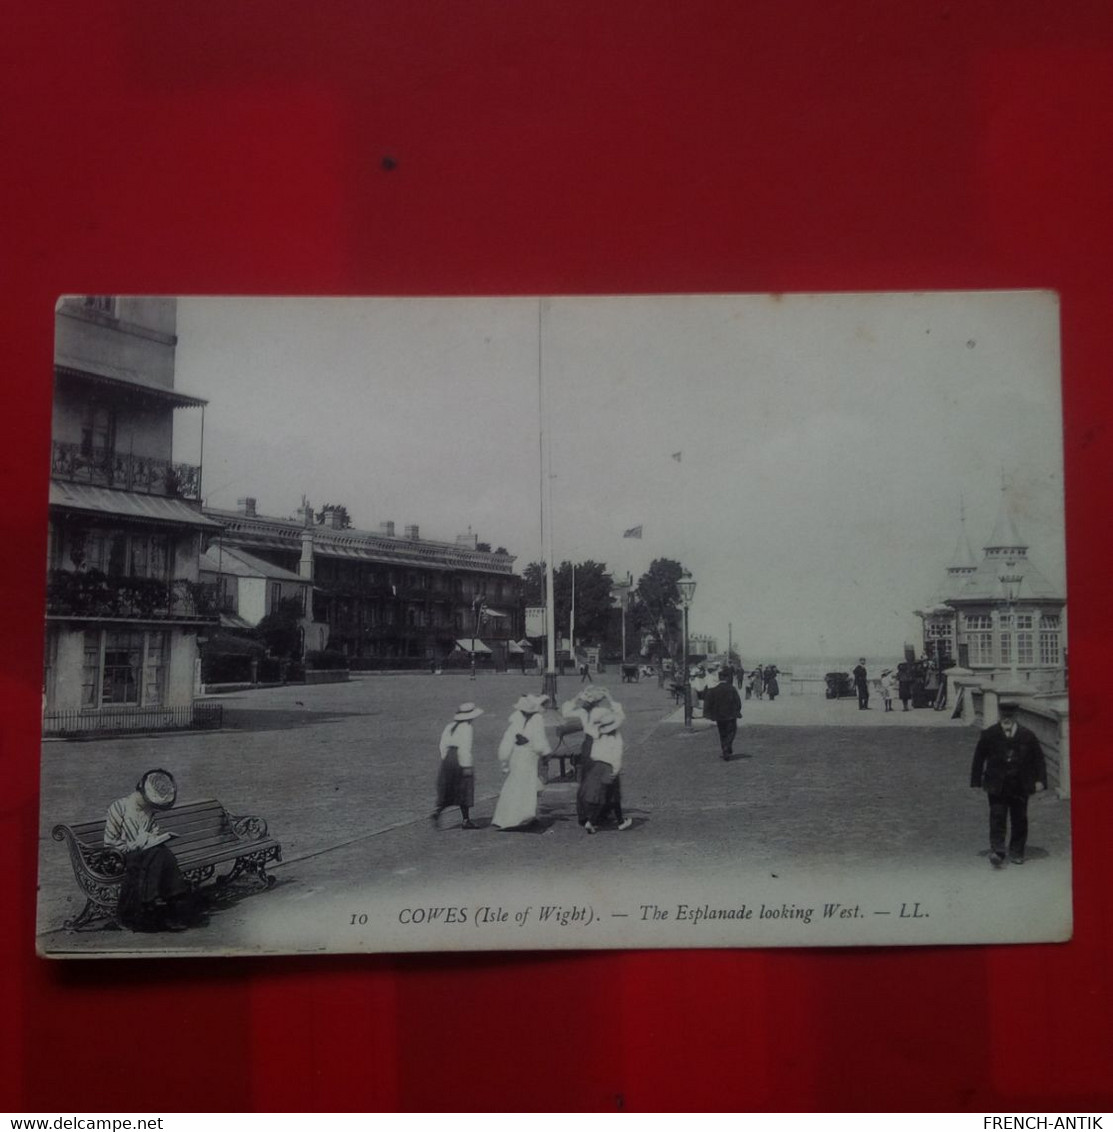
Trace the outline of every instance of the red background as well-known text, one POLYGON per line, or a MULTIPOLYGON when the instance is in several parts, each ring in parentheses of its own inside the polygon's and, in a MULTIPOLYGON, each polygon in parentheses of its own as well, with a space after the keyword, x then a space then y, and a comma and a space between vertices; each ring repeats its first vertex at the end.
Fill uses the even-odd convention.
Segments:
POLYGON ((92 0, 69 6, 7 0, 0 25, 3 274, 0 481, 4 503, 2 696, 0 1108, 80 1110, 477 1109, 1108 1109, 1113 1106, 1110 917, 1110 752, 1099 724, 1111 590, 1107 568, 1113 327, 1113 9, 1103 0, 607 0, 331 0, 310 6, 301 0, 92 0), (1051 287, 1062 293, 1077 929, 1070 945, 950 949, 389 956, 305 960, 47 963, 33 956, 41 626, 54 296, 66 292, 363 294, 876 290, 1051 287), (142 1018, 157 1032, 158 1071, 129 1072, 121 1061, 142 1018))

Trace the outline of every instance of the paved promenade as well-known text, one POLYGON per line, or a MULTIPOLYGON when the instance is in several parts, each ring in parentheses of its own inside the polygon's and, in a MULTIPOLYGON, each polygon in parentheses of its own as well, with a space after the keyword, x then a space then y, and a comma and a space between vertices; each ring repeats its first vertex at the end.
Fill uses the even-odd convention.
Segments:
MULTIPOLYGON (((207 927, 174 937, 174 947, 200 950, 224 947, 244 938, 256 916, 311 916, 317 900, 373 892, 376 897, 500 876, 539 886, 561 877, 630 871, 672 877, 741 869, 770 878, 869 873, 894 866, 956 871, 981 884, 1022 885, 1026 874, 1060 873, 1069 890, 1069 830, 1066 804, 1047 794, 1032 800, 1031 863, 1013 876, 993 875, 985 860, 985 799, 967 785, 975 732, 941 711, 859 711, 855 701, 801 696, 746 702, 733 761, 720 760, 714 726, 698 719, 688 732, 670 696, 654 682, 608 685, 627 711, 624 800, 634 828, 587 837, 575 822, 575 785, 553 782, 541 795, 540 821, 535 833, 503 833, 488 826, 502 778, 495 751, 514 699, 537 688, 535 678, 512 675, 444 676, 361 676, 346 684, 280 688, 225 696, 225 729, 215 733, 45 744, 42 802, 40 921, 48 948, 80 952, 103 946, 109 936, 157 949, 166 938, 102 932, 67 933, 59 926, 83 906, 63 846, 49 838, 53 823, 96 818, 149 767, 162 766, 176 774, 181 801, 218 797, 230 812, 262 814, 284 848, 275 888, 218 910, 207 927), (457 813, 447 812, 438 831, 430 821, 440 731, 460 701, 473 699, 487 711, 476 723, 477 830, 461 831, 457 813)), ((561 680, 560 698, 572 697, 580 682, 571 675, 561 680)))

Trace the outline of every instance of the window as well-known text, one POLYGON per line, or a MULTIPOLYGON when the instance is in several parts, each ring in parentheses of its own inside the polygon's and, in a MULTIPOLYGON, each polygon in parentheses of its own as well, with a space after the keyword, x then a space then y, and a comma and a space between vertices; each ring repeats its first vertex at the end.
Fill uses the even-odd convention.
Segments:
POLYGON ((84 633, 84 649, 81 703, 83 707, 99 707, 98 685, 101 661, 101 643, 102 633, 96 629, 84 633))
POLYGON ((143 655, 144 633, 111 631, 106 633, 103 657, 101 704, 121 704, 138 705, 140 701, 139 688, 139 675, 143 655))
POLYGON ((969 665, 986 665, 994 663, 993 656, 993 629, 992 616, 987 615, 966 615, 964 622, 966 631, 968 660, 969 665))
POLYGON ((270 609, 272 613, 277 609, 282 598, 282 590, 280 582, 271 582, 270 609))
POLYGON ((159 706, 164 702, 169 656, 168 635, 163 632, 91 630, 85 632, 82 686, 82 707, 96 708, 106 705, 159 706))
POLYGON ((1032 665, 1034 661, 1034 634, 1033 629, 1034 619, 1032 614, 1018 614, 1016 618, 1017 628, 1017 663, 1021 665, 1032 665))
POLYGON ((105 406, 92 403, 85 406, 82 424, 81 439, 81 453, 86 456, 98 455, 106 457, 114 453, 115 441, 115 414, 113 410, 105 406))
POLYGON ((1062 663, 1060 634, 1060 617, 1056 615, 1045 615, 1040 618, 1039 629, 1039 661, 1041 665, 1057 666, 1062 663))
POLYGON ((86 561, 89 569, 98 570, 111 576, 149 577, 167 580, 169 576, 170 543, 168 537, 163 535, 143 535, 94 529, 88 533, 86 545, 86 561))

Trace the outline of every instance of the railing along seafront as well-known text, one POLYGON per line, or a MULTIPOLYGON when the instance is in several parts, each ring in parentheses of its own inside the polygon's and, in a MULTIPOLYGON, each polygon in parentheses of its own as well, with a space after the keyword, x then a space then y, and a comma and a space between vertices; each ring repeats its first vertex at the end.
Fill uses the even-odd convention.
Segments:
POLYGON ((200 496, 201 467, 99 448, 89 449, 79 444, 53 441, 51 475, 58 479, 140 493, 197 501, 200 496))
POLYGON ((62 738, 72 738, 88 736, 106 736, 153 731, 188 730, 216 730, 222 727, 223 704, 194 703, 187 705, 143 708, 124 705, 79 709, 45 713, 43 719, 43 736, 62 738))

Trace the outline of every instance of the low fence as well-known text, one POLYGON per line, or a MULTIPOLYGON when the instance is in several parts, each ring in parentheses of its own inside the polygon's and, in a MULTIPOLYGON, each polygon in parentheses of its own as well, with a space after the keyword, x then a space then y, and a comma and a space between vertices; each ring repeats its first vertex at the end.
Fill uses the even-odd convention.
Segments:
POLYGON ((157 731, 205 730, 218 730, 223 724, 223 706, 219 704, 195 703, 171 707, 138 708, 125 706, 75 710, 46 713, 43 718, 43 737, 72 738, 90 736, 108 736, 157 731))
POLYGON ((1018 722, 1036 734, 1046 759, 1049 786, 1062 798, 1070 797, 1070 745, 1069 710, 1065 695, 1052 693, 1030 694, 993 686, 992 680, 984 683, 979 676, 963 675, 952 680, 952 685, 961 696, 958 707, 964 722, 984 729, 999 720, 998 701, 1003 693, 1018 702, 1018 722))

